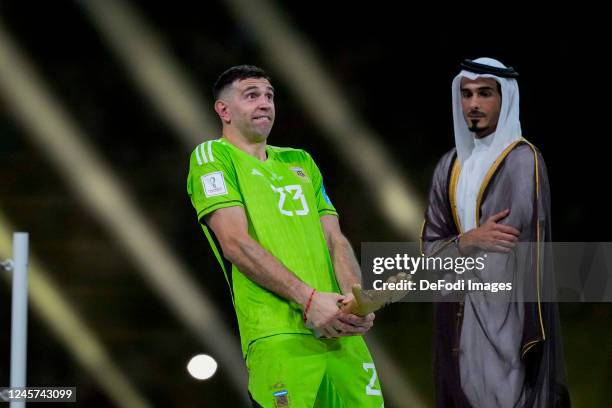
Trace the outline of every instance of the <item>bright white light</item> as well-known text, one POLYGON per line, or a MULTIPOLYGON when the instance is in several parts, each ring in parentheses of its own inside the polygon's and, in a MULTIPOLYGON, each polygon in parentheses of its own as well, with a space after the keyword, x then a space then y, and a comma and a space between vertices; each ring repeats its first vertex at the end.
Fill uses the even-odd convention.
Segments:
POLYGON ((209 378, 213 376, 216 371, 218 364, 211 356, 203 354, 195 356, 188 362, 187 368, 188 372, 195 378, 200 380, 204 380, 209 378))

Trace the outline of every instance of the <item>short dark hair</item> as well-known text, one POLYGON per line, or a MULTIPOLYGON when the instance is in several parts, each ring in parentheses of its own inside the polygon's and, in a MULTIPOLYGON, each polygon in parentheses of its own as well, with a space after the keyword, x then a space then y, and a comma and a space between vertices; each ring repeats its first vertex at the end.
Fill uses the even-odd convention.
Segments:
POLYGON ((238 66, 233 66, 222 73, 217 79, 213 86, 213 96, 216 101, 223 90, 237 80, 241 80, 249 78, 263 78, 270 81, 270 79, 264 70, 256 66, 250 65, 240 65, 238 66))

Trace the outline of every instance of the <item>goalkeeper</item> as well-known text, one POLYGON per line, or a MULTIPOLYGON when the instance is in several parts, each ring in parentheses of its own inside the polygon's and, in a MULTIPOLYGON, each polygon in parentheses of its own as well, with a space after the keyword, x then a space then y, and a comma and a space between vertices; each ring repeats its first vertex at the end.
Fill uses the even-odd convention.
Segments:
POLYGON ((228 280, 238 320, 242 348, 249 374, 249 393, 255 407, 382 407, 383 399, 374 364, 361 335, 373 326, 374 313, 363 316, 342 312, 340 306, 355 303, 351 288, 360 281, 359 266, 349 243, 340 230, 337 213, 325 191, 321 174, 311 156, 303 150, 270 146, 266 142, 275 120, 274 90, 266 73, 255 66, 235 66, 222 73, 214 85, 215 110, 222 122, 223 137, 199 144, 191 154, 187 189, 199 221, 228 280))

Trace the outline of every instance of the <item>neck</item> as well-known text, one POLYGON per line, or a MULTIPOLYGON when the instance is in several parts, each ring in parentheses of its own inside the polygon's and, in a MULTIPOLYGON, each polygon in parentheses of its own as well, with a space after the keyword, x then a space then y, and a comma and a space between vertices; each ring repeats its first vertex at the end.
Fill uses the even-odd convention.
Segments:
POLYGON ((481 139, 486 137, 492 134, 495 130, 496 129, 486 128, 488 129, 483 129, 485 130, 475 132, 475 138, 477 139, 481 139))
POLYGON ((236 147, 250 155, 262 161, 267 160, 266 149, 266 138, 249 138, 241 133, 228 128, 223 128, 223 137, 236 147))

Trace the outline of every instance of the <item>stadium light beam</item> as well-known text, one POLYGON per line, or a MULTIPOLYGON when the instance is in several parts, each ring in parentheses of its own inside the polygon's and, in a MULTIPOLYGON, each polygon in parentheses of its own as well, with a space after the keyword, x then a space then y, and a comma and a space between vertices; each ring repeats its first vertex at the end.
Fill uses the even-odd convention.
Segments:
POLYGON ((284 16, 268 0, 224 0, 242 27, 248 28, 253 38, 276 71, 284 81, 287 87, 319 126, 323 129, 322 135, 328 137, 347 165, 355 171, 371 194, 382 215, 399 234, 409 239, 415 239, 419 236, 423 215, 423 205, 419 195, 408 180, 402 176, 402 170, 395 166, 388 151, 381 143, 377 143, 381 138, 361 120, 360 116, 354 113, 336 83, 326 71, 310 44, 295 31, 284 16))
POLYGON ((137 207, 127 190, 86 141, 87 137, 75 124, 54 98, 18 49, 0 22, 0 89, 20 122, 28 130, 28 134, 50 158, 70 186, 94 216, 125 249, 137 265, 136 269, 142 276, 168 304, 179 320, 189 328, 224 364, 232 385, 238 389, 246 402, 246 374, 238 341, 221 319, 216 307, 192 278, 186 266, 162 239, 160 235, 137 207))
POLYGON ((79 3, 89 15, 94 24, 116 55, 124 64, 141 91, 182 139, 187 147, 191 149, 206 139, 217 138, 221 134, 219 122, 209 114, 208 104, 204 103, 196 91, 197 87, 184 72, 165 47, 162 41, 152 28, 147 25, 142 17, 127 3, 117 0, 80 0, 79 3))
MULTIPOLYGON (((152 406, 131 384, 129 380, 113 362, 105 349, 75 310, 62 295, 60 290, 50 277, 49 273, 43 268, 33 255, 30 255, 29 266, 29 299, 35 311, 50 328, 56 336, 72 354, 78 363, 87 370, 118 407, 129 408, 148 408, 152 406)), ((7 231, 13 231, 12 227, 8 222, 4 214, 0 213, 0 259, 11 254, 11 239, 7 231)), ((30 361, 29 366, 35 370, 39 362, 30 361)), ((6 282, 10 282, 10 274, 3 274, 6 282)))

